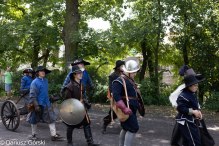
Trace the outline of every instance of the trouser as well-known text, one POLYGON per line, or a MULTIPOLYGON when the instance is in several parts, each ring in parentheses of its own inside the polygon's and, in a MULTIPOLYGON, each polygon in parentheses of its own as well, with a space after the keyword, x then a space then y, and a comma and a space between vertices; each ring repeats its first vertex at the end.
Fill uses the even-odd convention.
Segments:
POLYGON ((178 124, 180 130, 182 134, 182 145, 185 146, 201 146, 201 141, 198 131, 198 129, 195 123, 192 123, 185 121, 185 124, 184 125, 180 124, 178 124))
POLYGON ((25 105, 27 105, 29 103, 30 99, 30 93, 29 93, 25 95, 24 98, 25 105))
MULTIPOLYGON (((103 122, 105 123, 102 123, 106 126, 111 123, 112 119, 111 114, 111 109, 112 111, 111 107, 107 116, 103 118, 103 122)), ((117 116, 113 110, 113 119, 116 119, 117 117, 117 116)))
MULTIPOLYGON (((91 144, 93 144, 93 140, 91 130, 89 123, 88 125, 83 125, 84 133, 85 137, 87 141, 88 145, 91 144)), ((69 144, 73 143, 72 140, 72 136, 74 128, 71 126, 67 126, 67 140, 69 144)))
MULTIPOLYGON (((55 122, 54 123, 48 124, 50 129, 51 136, 55 136, 56 135, 56 131, 55 122)), ((31 124, 32 130, 32 135, 36 134, 37 136, 37 124, 31 124)))
POLYGON ((131 146, 134 136, 135 138, 136 133, 131 133, 133 132, 127 131, 122 129, 120 133, 119 140, 119 146, 131 146))

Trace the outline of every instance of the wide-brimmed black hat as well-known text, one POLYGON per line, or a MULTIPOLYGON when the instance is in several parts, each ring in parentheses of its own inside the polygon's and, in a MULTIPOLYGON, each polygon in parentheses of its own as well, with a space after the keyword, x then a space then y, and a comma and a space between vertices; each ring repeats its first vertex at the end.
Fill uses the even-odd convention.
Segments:
POLYGON ((114 69, 118 69, 116 68, 122 66, 120 65, 125 65, 125 61, 117 60, 116 63, 116 67, 112 68, 114 69))
POLYGON ((51 72, 51 71, 47 69, 43 66, 38 66, 35 71, 36 72, 41 71, 45 71, 45 74, 47 74, 51 72))
POLYGON ((185 87, 185 88, 195 84, 201 82, 205 80, 205 78, 201 76, 197 76, 192 74, 189 75, 184 77, 185 87))
POLYGON ((26 68, 23 72, 23 74, 26 73, 30 73, 35 74, 35 71, 31 68, 27 69, 26 68))
POLYGON ((71 63, 72 66, 82 63, 85 65, 90 65, 90 63, 85 61, 86 60, 80 58, 76 60, 71 63))
POLYGON ((186 76, 192 74, 196 76, 200 76, 202 74, 196 74, 193 69, 188 67, 187 65, 184 65, 180 67, 178 75, 179 74, 181 76, 186 76))
POLYGON ((82 71, 79 67, 78 65, 74 65, 73 67, 72 65, 72 73, 70 75, 70 79, 73 79, 73 74, 79 73, 83 72, 82 71))

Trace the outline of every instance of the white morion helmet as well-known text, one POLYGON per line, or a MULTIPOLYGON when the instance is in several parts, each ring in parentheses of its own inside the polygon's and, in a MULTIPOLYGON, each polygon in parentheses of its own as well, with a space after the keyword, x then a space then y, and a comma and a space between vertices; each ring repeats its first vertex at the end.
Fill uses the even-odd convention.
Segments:
POLYGON ((137 72, 140 68, 138 59, 134 57, 130 57, 125 60, 125 65, 123 67, 124 72, 130 73, 137 72))

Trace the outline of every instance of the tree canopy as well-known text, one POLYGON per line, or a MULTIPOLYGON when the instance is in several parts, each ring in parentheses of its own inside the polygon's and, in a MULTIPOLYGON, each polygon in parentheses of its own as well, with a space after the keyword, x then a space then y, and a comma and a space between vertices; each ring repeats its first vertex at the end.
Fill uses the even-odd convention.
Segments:
POLYGON ((15 70, 20 64, 31 63, 31 67, 35 68, 40 64, 46 65, 51 61, 53 65, 64 64, 67 66, 75 59, 80 57, 89 60, 92 68, 101 75, 107 76, 114 66, 116 60, 138 54, 141 56, 141 70, 137 80, 143 82, 150 82, 153 87, 152 96, 159 101, 159 96, 163 91, 161 90, 167 87, 162 84, 162 70, 159 66, 172 66, 171 72, 173 73, 177 84, 181 79, 178 75, 179 66, 188 65, 198 73, 202 74, 207 80, 199 85, 199 96, 202 102, 205 96, 209 96, 213 92, 218 92, 219 62, 218 19, 218 2, 213 0, 205 1, 195 0, 191 1, 187 0, 125 0, 104 0, 67 0, 63 1, 51 0, 25 0, 27 1, 19 0, 0 0, 0 30, 1 34, 0 39, 0 64, 5 68, 11 65, 15 70), (109 21, 111 26, 108 30, 97 30, 88 27, 88 21, 95 18, 101 18, 105 21, 109 21), (60 49, 60 45, 65 45, 65 54, 63 58, 59 58, 55 55, 60 49), (124 18, 127 9, 131 14, 126 18, 124 18))

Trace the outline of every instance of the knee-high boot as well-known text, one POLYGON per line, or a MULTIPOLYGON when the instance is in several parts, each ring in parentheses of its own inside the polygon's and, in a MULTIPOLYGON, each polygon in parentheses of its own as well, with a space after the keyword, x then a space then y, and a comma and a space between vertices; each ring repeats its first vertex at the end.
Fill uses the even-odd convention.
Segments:
POLYGON ((85 126, 83 127, 84 129, 85 138, 87 139, 88 146, 98 146, 101 144, 95 144, 93 141, 91 130, 90 125, 85 126))
POLYGON ((72 136, 74 128, 68 127, 67 128, 67 139, 68 143, 67 146, 73 146, 72 136))

